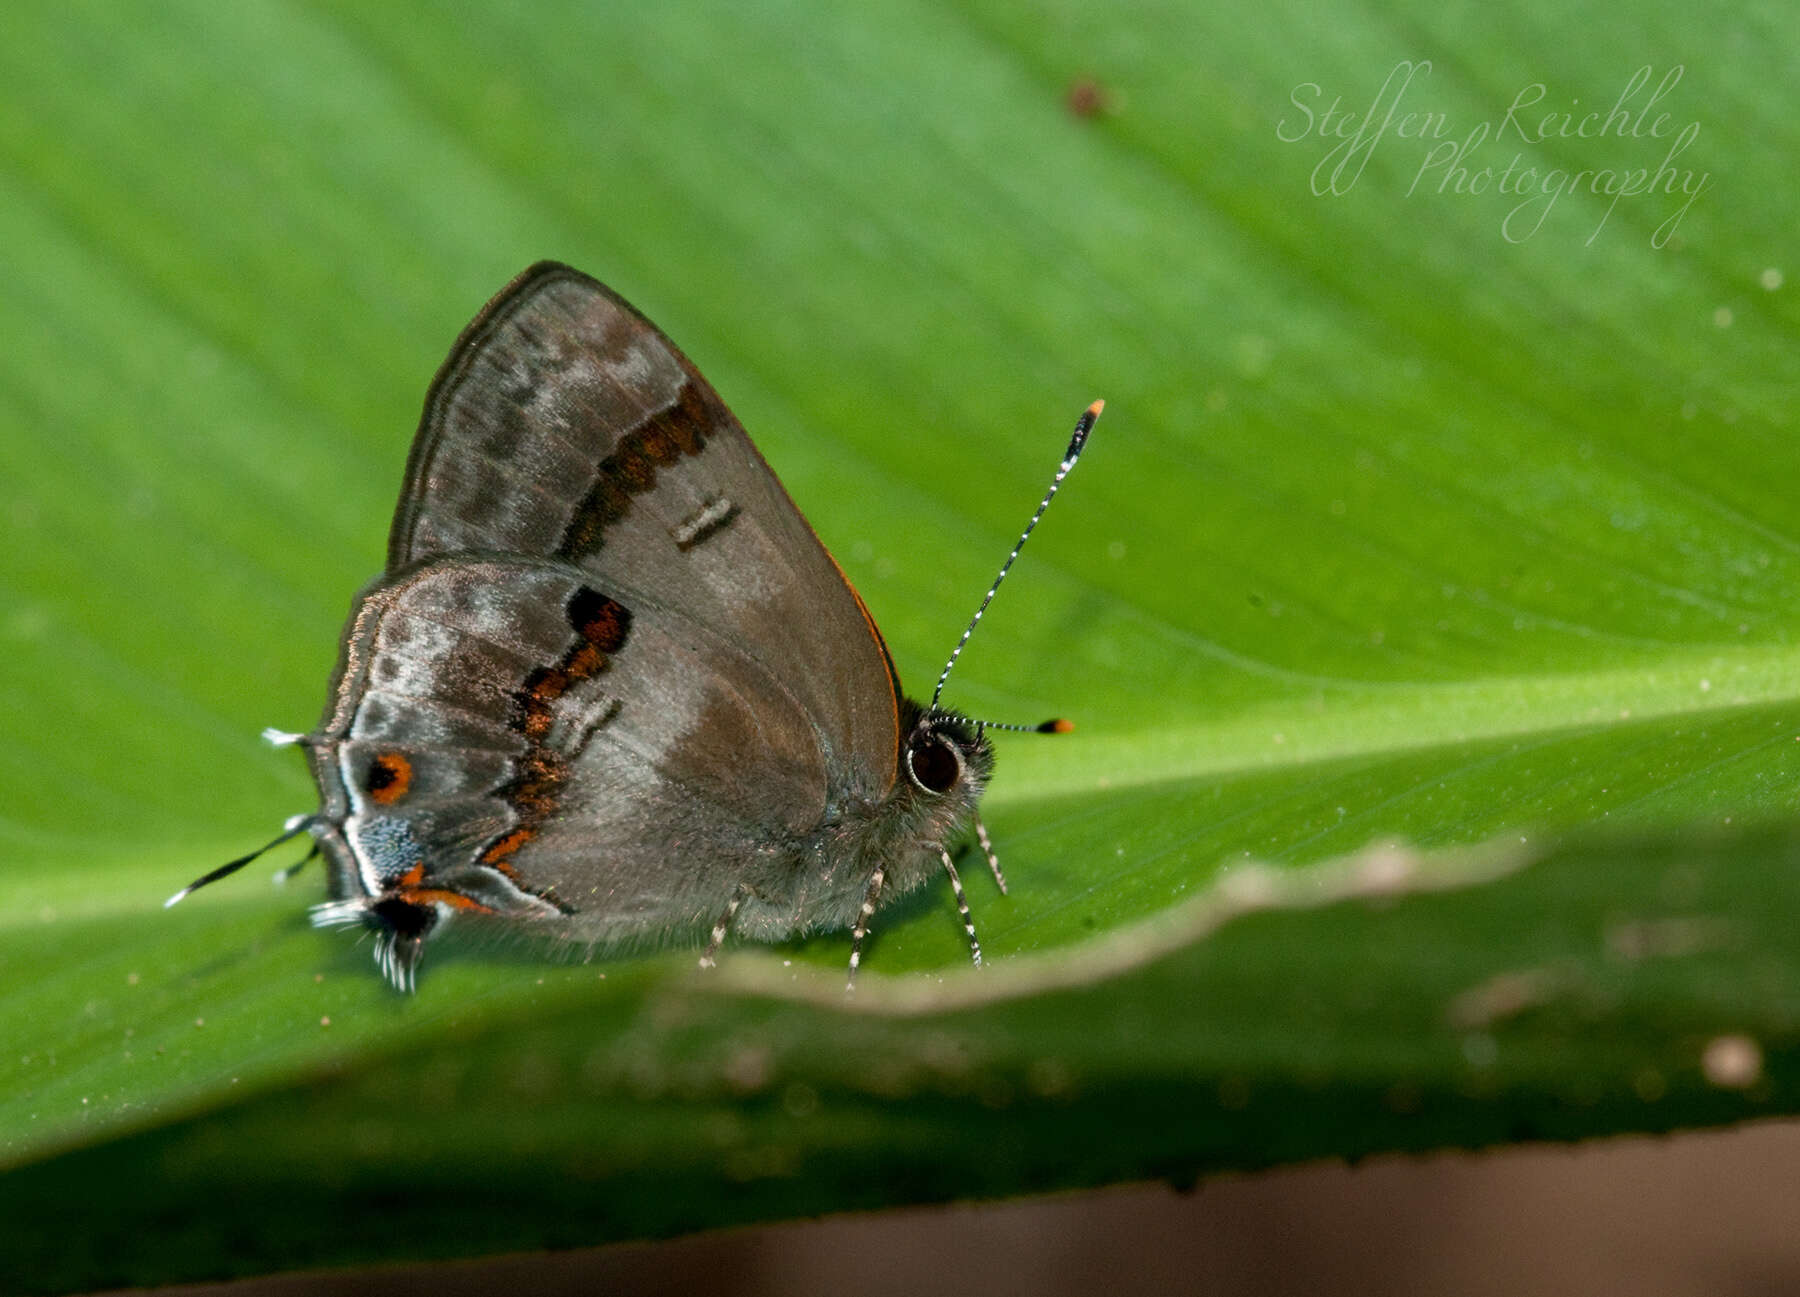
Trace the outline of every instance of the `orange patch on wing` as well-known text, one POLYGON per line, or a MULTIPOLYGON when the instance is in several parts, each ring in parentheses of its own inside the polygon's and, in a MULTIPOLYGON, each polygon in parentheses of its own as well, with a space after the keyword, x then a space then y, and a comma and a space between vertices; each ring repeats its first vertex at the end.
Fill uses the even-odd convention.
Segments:
POLYGON ((628 625, 628 615, 620 604, 609 598, 604 598, 590 609, 586 610, 588 614, 578 629, 591 646, 604 657, 606 653, 616 652, 622 647, 628 625))
POLYGON ((530 695, 534 701, 545 703, 558 699, 567 691, 570 681, 568 672, 560 667, 542 668, 533 674, 529 682, 530 695))
POLYGON ((682 454, 682 447, 668 428, 652 423, 643 429, 641 443, 644 452, 655 465, 664 466, 674 463, 682 454))
POLYGON ((378 804, 391 805, 404 797, 410 787, 413 771, 410 761, 404 754, 397 752, 385 752, 377 755, 372 762, 366 777, 365 786, 370 797, 378 804))
POLYGON ((586 679, 598 674, 607 665, 607 658, 590 642, 582 644, 568 659, 567 673, 571 681, 586 679))
POLYGON ((541 818, 552 810, 558 788, 566 774, 566 762, 558 755, 548 751, 538 751, 522 762, 518 778, 509 789, 509 795, 522 816, 541 818))
POLYGON ((441 903, 460 910, 491 914, 495 912, 491 907, 455 891, 440 888, 402 887, 394 895, 411 904, 426 906, 441 903))
POLYGON ((481 858, 483 863, 504 867, 505 858, 513 854, 521 847, 535 836, 536 829, 529 827, 522 827, 512 831, 486 849, 481 858))

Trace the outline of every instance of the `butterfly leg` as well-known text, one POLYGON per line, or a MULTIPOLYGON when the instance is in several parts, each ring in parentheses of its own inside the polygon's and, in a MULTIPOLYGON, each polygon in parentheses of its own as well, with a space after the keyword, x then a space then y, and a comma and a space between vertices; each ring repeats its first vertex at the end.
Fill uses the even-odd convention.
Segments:
POLYGON ((315 841, 310 851, 298 861, 277 871, 272 877, 275 883, 284 885, 301 872, 314 859, 322 855, 322 849, 319 843, 315 841))
POLYGON ((960 915, 969 940, 973 964, 979 968, 982 963, 981 951, 966 896, 958 874, 947 850, 940 848, 940 857, 951 883, 960 915))
POLYGON ((979 845, 984 855, 1001 893, 1007 894, 1007 885, 985 824, 977 813, 972 817, 979 845))
POLYGON ((729 929, 731 923, 749 892, 747 886, 739 885, 727 907, 713 927, 708 946, 699 960, 699 968, 708 969, 716 967, 716 958, 729 929))
POLYGON ((853 990, 856 974, 861 961, 863 943, 867 935, 869 920, 874 912, 885 881, 885 868, 877 867, 871 875, 862 905, 852 932, 852 946, 846 991, 853 990))

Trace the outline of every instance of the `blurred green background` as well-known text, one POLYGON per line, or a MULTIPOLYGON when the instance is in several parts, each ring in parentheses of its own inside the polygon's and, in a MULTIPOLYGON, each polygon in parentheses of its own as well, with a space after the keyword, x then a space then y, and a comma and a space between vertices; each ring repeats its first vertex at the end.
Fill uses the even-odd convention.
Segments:
POLYGON ((1786 7, 1391 5, 822 5, 36 4, 9 5, 0 42, 0 775, 0 1041, 0 1151, 31 1286, 54 1288, 671 1233, 735 1220, 1264 1164, 1303 1156, 1681 1125, 1794 1109, 1800 974, 1788 935, 1796 908, 1797 614, 1793 101, 1800 51, 1786 7), (1093 446, 957 671, 954 703, 982 716, 1075 718, 1069 739, 1008 741, 988 803, 1014 895, 971 881, 991 975, 971 974, 946 894, 884 913, 863 1013, 771 993, 783 979, 835 987, 847 938, 734 954, 711 984, 681 954, 566 968, 481 950, 434 950, 416 1002, 391 997, 355 941, 306 929, 316 873, 272 895, 251 872, 164 914, 162 897, 313 803, 300 762, 256 734, 313 723, 351 595, 375 571, 423 390, 461 325, 513 274, 540 256, 567 260, 619 289, 703 366, 864 595, 915 690, 935 673, 1091 398, 1109 402, 1093 446), (1416 843, 1380 906, 1306 907, 1368 887, 1366 843, 1416 843), (367 1238, 334 1227, 401 1186, 425 1230, 367 1238), (78 1200, 113 1222, 82 1247, 50 1246, 38 1226, 78 1200), (493 1168, 550 1150, 560 1179, 516 1173, 505 1211, 474 1210, 493 1168), (1704 1063, 1719 1038, 1755 1041, 1755 1073, 1723 1082, 1704 1063), (165 1178, 153 1204, 120 1193, 135 1167, 165 1178))

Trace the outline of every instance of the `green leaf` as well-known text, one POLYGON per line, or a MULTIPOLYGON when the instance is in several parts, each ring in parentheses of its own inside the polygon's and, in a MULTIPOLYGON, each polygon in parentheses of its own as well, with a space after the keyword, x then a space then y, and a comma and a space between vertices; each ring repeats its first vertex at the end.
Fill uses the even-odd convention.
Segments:
POLYGON ((48 1291, 605 1241, 788 1215, 1209 1172, 1310 1157, 1698 1125, 1800 1110, 1800 860, 1795 488, 1789 21, 1776 7, 1639 4, 1629 31, 1599 10, 1414 2, 1319 21, 1312 6, 696 5, 472 11, 403 4, 55 5, 15 4, 0 51, 0 501, 0 764, 6 907, 0 918, 0 1247, 18 1289, 48 1291), (273 895, 246 874, 164 912, 168 893, 314 802, 300 763, 255 736, 312 723, 351 595, 375 570, 423 389, 460 326, 519 268, 548 255, 598 274, 663 325, 724 393, 869 604, 914 690, 932 679, 1091 398, 1109 403, 1086 457, 957 669, 952 702, 997 719, 1074 718, 1072 737, 1009 739, 987 805, 1012 894, 965 870, 989 966, 975 972, 942 889, 883 910, 855 1001, 842 999, 843 933, 771 951, 733 948, 710 979, 680 950, 574 966, 445 940, 411 1000, 390 993, 355 939, 306 927, 316 873, 273 895), (1594 187, 1667 164, 1672 181, 1616 200, 1594 187), (1454 170, 1431 158, 1488 125, 1454 170))

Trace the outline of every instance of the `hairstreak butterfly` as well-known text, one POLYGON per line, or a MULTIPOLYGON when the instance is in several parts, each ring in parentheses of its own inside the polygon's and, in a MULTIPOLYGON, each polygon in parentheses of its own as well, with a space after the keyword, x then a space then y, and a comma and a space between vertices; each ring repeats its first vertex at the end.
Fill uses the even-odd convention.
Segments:
POLYGON ((515 926, 598 949, 709 931, 708 965, 729 933, 767 942, 814 930, 852 929, 851 979, 875 908, 943 871, 951 881, 976 963, 981 953, 948 844, 972 826, 1002 891, 1005 884, 976 807, 994 762, 987 729, 1066 730, 975 721, 938 704, 947 677, 1007 571, 1080 453, 1103 403, 1084 411, 1054 480, 923 705, 903 696, 890 654, 868 611, 723 402, 691 363, 655 326, 602 284, 560 263, 539 263, 514 280, 468 325, 430 387, 390 535, 386 569, 354 602, 323 719, 312 733, 268 735, 304 747, 321 796, 318 811, 293 818, 275 841, 196 880, 168 905, 302 832, 326 861, 331 899, 311 911, 315 925, 371 928, 379 968, 397 988, 412 989, 425 940, 454 917, 515 926))

